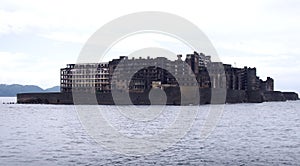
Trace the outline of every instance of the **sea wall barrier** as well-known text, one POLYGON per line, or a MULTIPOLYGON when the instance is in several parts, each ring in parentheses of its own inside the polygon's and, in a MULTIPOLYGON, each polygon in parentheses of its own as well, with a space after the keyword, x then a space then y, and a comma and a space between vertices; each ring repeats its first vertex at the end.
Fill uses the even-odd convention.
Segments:
MULTIPOLYGON (((255 91, 233 90, 226 90, 226 100, 221 98, 216 100, 212 103, 211 99, 212 93, 216 96, 224 96, 224 90, 220 89, 199 89, 199 101, 192 101, 196 99, 185 100, 181 100, 182 97, 187 98, 188 96, 181 94, 180 89, 168 88, 164 90, 167 98, 166 101, 160 103, 159 101, 152 101, 152 104, 182 105, 213 104, 236 103, 259 103, 264 102, 277 101, 298 100, 299 98, 297 93, 291 92, 269 91, 270 92, 255 91)), ((22 104, 74 104, 73 97, 72 93, 61 93, 25 93, 17 94, 17 103, 22 104)), ((114 99, 111 93, 80 93, 80 95, 76 95, 76 104, 95 104, 95 100, 99 105, 114 105, 116 101, 114 99)), ((142 105, 147 105, 151 104, 149 97, 149 91, 144 92, 129 92, 130 99, 132 103, 130 103, 126 100, 122 101, 122 97, 116 104, 129 104, 142 105)))

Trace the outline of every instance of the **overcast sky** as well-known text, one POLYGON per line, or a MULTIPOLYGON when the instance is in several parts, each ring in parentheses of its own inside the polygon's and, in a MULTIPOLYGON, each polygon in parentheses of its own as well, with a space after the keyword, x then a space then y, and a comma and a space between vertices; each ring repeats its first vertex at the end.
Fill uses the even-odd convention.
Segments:
MULTIPOLYGON (((185 18, 199 27, 208 37, 216 49, 221 60, 225 63, 229 63, 239 67, 248 66, 257 68, 257 73, 263 80, 269 75, 275 79, 275 89, 280 90, 292 90, 300 92, 299 83, 300 63, 299 59, 300 51, 300 1, 282 0, 254 0, 244 1, 236 0, 216 1, 212 0, 198 1, 165 1, 158 0, 144 1, 139 0, 133 1, 129 0, 121 1, 110 0, 103 3, 96 1, 61 1, 57 0, 41 1, 28 0, 24 1, 10 0, 0 0, 0 83, 11 84, 15 83, 22 84, 33 84, 46 88, 59 85, 59 69, 63 67, 68 63, 75 63, 81 49, 83 45, 90 36, 104 24, 123 15, 143 11, 160 11, 175 14, 185 18)), ((160 35, 147 34, 132 37, 124 40, 116 46, 115 51, 123 53, 131 49, 146 47, 162 47, 173 48, 173 51, 183 54, 191 52, 174 39, 160 35)))

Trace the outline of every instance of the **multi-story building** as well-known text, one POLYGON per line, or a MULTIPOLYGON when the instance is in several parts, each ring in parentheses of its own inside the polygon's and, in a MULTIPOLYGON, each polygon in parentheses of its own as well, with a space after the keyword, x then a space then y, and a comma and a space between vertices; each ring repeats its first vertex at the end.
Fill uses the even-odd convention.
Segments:
POLYGON ((240 90, 251 91, 256 90, 269 91, 273 91, 274 87, 274 80, 268 76, 267 81, 263 81, 256 76, 256 68, 237 68, 230 65, 219 62, 211 62, 211 57, 200 53, 195 52, 192 54, 187 54, 186 59, 182 61, 182 55, 177 55, 178 59, 173 61, 163 57, 151 58, 129 58, 125 56, 115 59, 106 63, 68 64, 66 68, 61 69, 61 91, 64 92, 80 91, 89 92, 109 92, 113 89, 116 90, 142 92, 150 89, 153 87, 160 87, 181 86, 199 86, 199 88, 225 88, 233 90, 240 90))
POLYGON ((161 84, 174 84, 176 80, 174 78, 170 72, 172 70, 173 72, 173 61, 168 60, 167 58, 159 57, 154 59, 149 57, 146 59, 142 58, 134 59, 136 58, 129 59, 126 57, 122 57, 117 60, 115 59, 109 62, 110 67, 112 72, 110 77, 111 83, 111 88, 114 89, 124 90, 139 91, 143 91, 152 87, 152 82, 161 82, 161 84))
POLYGON ((106 92, 110 92, 109 71, 108 63, 89 63, 87 64, 68 64, 66 68, 62 68, 61 71, 61 90, 62 92, 83 91, 89 92, 93 91, 106 92))
POLYGON ((274 80, 271 78, 269 77, 268 76, 266 81, 260 80, 260 89, 263 91, 274 91, 274 80))
POLYGON ((260 80, 256 75, 256 68, 246 68, 248 67, 240 68, 235 68, 230 65, 226 64, 224 64, 224 69, 226 74, 227 89, 238 90, 249 90, 247 91, 255 90, 259 90, 260 88, 260 80))

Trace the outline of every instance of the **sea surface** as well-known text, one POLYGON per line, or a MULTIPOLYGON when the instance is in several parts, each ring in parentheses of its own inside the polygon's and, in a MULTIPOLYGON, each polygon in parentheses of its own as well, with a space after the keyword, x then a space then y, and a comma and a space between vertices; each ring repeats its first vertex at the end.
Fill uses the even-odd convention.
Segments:
MULTIPOLYGON (((67 105, 35 105, 5 104, 11 102, 15 102, 16 98, 0 98, 0 165, 300 165, 300 101, 274 102, 254 104, 225 104, 222 116, 217 123, 214 130, 210 134, 208 138, 204 140, 199 140, 199 131, 207 116, 209 111, 209 105, 200 106, 196 119, 189 131, 177 142, 167 148, 152 154, 142 155, 130 155, 113 151, 92 139, 84 128, 77 113, 75 106, 67 105)), ((114 123, 115 127, 120 133, 129 137, 137 137, 145 135, 150 136, 152 130, 154 134, 160 134, 164 130, 158 131, 170 121, 163 120, 178 114, 176 111, 178 107, 170 106, 164 107, 170 111, 165 114, 161 113, 165 118, 157 117, 152 121, 153 125, 149 126, 149 121, 132 122, 125 118, 120 117, 116 113, 123 107, 111 106, 99 106, 100 109, 105 109, 106 113, 106 118, 114 123)), ((148 106, 137 106, 141 109, 148 106)), ((112 138, 111 141, 117 141, 117 139, 112 138)), ((191 109, 195 106, 186 106, 191 109)))

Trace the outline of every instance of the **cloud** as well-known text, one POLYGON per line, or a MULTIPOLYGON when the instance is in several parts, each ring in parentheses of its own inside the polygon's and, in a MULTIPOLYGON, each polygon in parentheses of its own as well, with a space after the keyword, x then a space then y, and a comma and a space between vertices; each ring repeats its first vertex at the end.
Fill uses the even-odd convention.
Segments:
MULTIPOLYGON (((209 38, 217 50, 221 59, 228 63, 257 67, 261 75, 273 75, 275 71, 285 73, 291 67, 295 74, 299 67, 298 58, 300 54, 300 25, 299 2, 293 1, 262 1, 258 0, 248 1, 231 0, 225 1, 192 1, 188 2, 155 0, 147 2, 138 0, 118 1, 114 0, 104 3, 100 1, 61 1, 57 0, 47 1, 41 1, 29 0, 25 1, 15 0, 1 0, 0 5, 0 40, 9 39, 11 43, 18 43, 18 36, 27 36, 26 50, 24 45, 15 45, 8 48, 0 44, 1 58, 1 81, 7 79, 15 80, 12 75, 25 81, 38 82, 37 74, 43 79, 56 84, 59 79, 57 72, 61 66, 57 65, 57 58, 51 60, 50 55, 76 54, 73 50, 79 50, 88 37, 104 24, 118 17, 131 13, 142 11, 163 11, 179 15, 189 20, 199 27, 209 38), (41 40, 32 40, 37 36, 46 40, 48 42, 36 43, 41 40), (34 47, 45 49, 37 53, 34 47), (45 75, 54 74, 50 81, 45 75), (57 43, 65 47, 52 47, 57 43)), ((172 39, 155 36, 149 37, 137 37, 122 41, 114 47, 109 57, 124 55, 138 49, 146 47, 162 47, 173 50, 178 53, 186 54, 191 51, 172 39)), ((63 63, 69 61, 65 59, 63 63)))
MULTIPOLYGON (((108 61, 112 59, 113 58, 117 58, 120 56, 127 56, 136 51, 145 48, 153 47, 166 49, 174 53, 174 55, 173 59, 177 59, 176 55, 181 53, 185 54, 187 53, 191 53, 193 50, 183 43, 177 39, 174 38, 166 35, 155 33, 142 33, 144 34, 139 34, 130 36, 122 40, 115 44, 112 48, 107 54, 103 60, 104 61, 108 61)), ((160 55, 152 55, 152 57, 157 57, 160 55)))
POLYGON ((24 12, 10 12, 2 10, 0 10, 0 17, 1 21, 0 26, 0 34, 19 33, 25 31, 27 26, 36 26, 38 20, 36 16, 32 15, 32 13, 24 12))
POLYGON ((65 42, 71 42, 84 44, 88 39, 91 36, 86 34, 81 34, 73 32, 48 32, 50 33, 39 34, 39 36, 47 38, 53 40, 65 42))
POLYGON ((28 59, 32 59, 34 61, 35 59, 24 53, 18 53, 20 52, 15 53, 7 52, 0 52, 0 60, 1 58, 0 65, 1 69, 0 71, 5 72, 8 70, 12 69, 16 69, 16 66, 20 68, 22 68, 26 67, 26 63, 28 62, 28 59))
POLYGON ((0 82, 8 84, 16 83, 23 84, 33 84, 38 85, 44 88, 48 88, 54 85, 59 85, 59 68, 62 67, 58 65, 53 61, 49 61, 49 59, 44 57, 40 57, 29 55, 25 53, 18 52, 12 53, 14 52, 0 52, 0 82))
POLYGON ((268 41, 252 40, 247 40, 249 41, 241 42, 236 42, 234 43, 222 41, 224 42, 218 44, 219 48, 229 50, 241 52, 241 57, 243 53, 245 54, 264 55, 270 55, 286 53, 291 51, 283 44, 279 42, 268 41))

